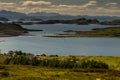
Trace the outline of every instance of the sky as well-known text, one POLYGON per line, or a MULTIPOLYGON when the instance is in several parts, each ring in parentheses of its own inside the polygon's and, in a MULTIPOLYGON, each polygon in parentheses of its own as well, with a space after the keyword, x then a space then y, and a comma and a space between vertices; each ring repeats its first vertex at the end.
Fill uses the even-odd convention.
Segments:
POLYGON ((5 10, 18 12, 27 13, 41 12, 56 13, 72 15, 84 15, 101 16, 120 16, 120 0, 0 0, 0 10, 5 10))

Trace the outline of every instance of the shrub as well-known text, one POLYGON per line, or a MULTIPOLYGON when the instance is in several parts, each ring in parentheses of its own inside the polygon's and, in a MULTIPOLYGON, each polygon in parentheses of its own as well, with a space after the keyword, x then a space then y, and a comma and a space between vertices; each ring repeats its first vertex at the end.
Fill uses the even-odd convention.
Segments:
POLYGON ((0 69, 5 69, 5 66, 0 65, 0 69))
POLYGON ((89 61, 82 61, 80 64, 80 68, 97 68, 108 69, 109 68, 108 64, 104 63, 104 62, 92 60, 87 60, 89 61))
POLYGON ((11 59, 10 58, 6 58, 6 61, 5 59, 4 64, 9 64, 11 59))
POLYGON ((58 57, 58 55, 48 55, 51 57, 58 57))
POLYGON ((87 69, 85 68, 90 69, 108 69, 109 68, 108 64, 105 63, 100 61, 90 60, 85 60, 77 62, 79 61, 75 58, 77 57, 72 57, 64 60, 60 60, 55 58, 51 59, 39 59, 36 57, 29 58, 25 56, 27 55, 18 55, 20 56, 16 56, 9 58, 7 58, 4 63, 7 64, 15 64, 26 65, 41 66, 49 67, 56 68, 83 68, 87 69))
POLYGON ((8 77, 9 76, 9 72, 0 72, 0 75, 4 77, 8 77))
POLYGON ((46 56, 46 54, 41 54, 41 56, 46 56))
POLYGON ((40 62, 41 61, 36 58, 38 57, 33 57, 31 61, 31 64, 34 66, 38 66, 40 62))
POLYGON ((59 62, 61 62, 57 59, 56 58, 48 60, 48 66, 51 67, 59 67, 59 62))

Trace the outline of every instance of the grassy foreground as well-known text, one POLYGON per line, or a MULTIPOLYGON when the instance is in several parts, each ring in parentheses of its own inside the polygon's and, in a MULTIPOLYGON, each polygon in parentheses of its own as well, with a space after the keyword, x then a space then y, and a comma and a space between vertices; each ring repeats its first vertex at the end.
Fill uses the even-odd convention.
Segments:
POLYGON ((40 55, 36 57, 43 59, 51 59, 56 58, 60 60, 62 60, 75 57, 78 60, 91 60, 102 61, 108 64, 110 68, 108 69, 110 70, 100 69, 102 70, 82 69, 76 69, 72 68, 74 69, 57 68, 43 67, 39 66, 25 65, 12 65, 14 64, 4 65, 3 63, 6 58, 6 56, 0 55, 0 80, 120 80, 120 57, 118 56, 119 57, 111 56, 40 56, 40 55))
POLYGON ((60 69, 46 68, 36 67, 30 66, 14 65, 9 65, 4 68, 6 69, 0 69, 0 75, 1 73, 0 80, 97 80, 97 78, 100 78, 102 80, 120 80, 120 76, 118 75, 112 75, 115 73, 111 72, 110 73, 108 72, 101 72, 103 73, 95 72, 81 72, 70 69, 60 69), (9 72, 9 74, 6 73, 9 72))
POLYGON ((104 62, 108 64, 110 69, 119 70, 120 70, 120 56, 60 56, 56 57, 44 56, 37 56, 40 58, 45 58, 43 59, 47 58, 45 59, 51 59, 56 58, 60 60, 68 59, 69 58, 74 57, 78 60, 80 61, 83 60, 93 60, 100 61, 104 62))

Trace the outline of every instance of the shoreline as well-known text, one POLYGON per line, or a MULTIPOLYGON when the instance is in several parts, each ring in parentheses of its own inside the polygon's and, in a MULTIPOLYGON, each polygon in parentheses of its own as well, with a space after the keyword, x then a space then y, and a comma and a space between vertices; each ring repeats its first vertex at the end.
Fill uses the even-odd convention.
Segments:
POLYGON ((50 35, 46 35, 42 37, 46 37, 57 38, 74 38, 72 37, 81 38, 120 38, 120 37, 107 36, 75 36, 71 35, 73 36, 69 35, 61 35, 63 36, 59 35, 54 35, 48 36, 50 35))
POLYGON ((46 35, 43 37, 52 37, 56 38, 54 37, 59 38, 72 37, 101 37, 99 38, 103 37, 106 38, 104 37, 111 38, 115 38, 113 37, 118 38, 120 38, 120 27, 110 27, 106 28, 101 28, 103 29, 99 28, 95 28, 91 30, 93 31, 77 31, 71 30, 63 31, 67 33, 63 34, 65 33, 61 34, 50 35, 46 35), (73 32, 74 32, 74 33, 73 34, 73 32))

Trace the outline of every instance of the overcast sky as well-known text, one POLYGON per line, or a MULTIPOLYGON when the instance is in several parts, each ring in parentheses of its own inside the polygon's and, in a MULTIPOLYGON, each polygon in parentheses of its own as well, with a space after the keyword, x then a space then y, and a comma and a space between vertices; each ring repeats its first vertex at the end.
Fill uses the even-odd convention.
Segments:
POLYGON ((0 0, 0 10, 6 10, 20 12, 26 13, 37 12, 52 12, 64 14, 77 15, 102 15, 103 17, 103 15, 107 16, 105 15, 112 16, 120 16, 120 0, 0 0))

